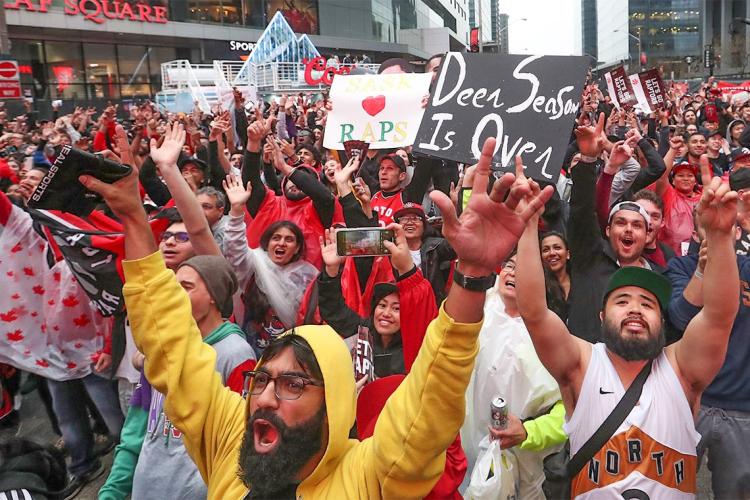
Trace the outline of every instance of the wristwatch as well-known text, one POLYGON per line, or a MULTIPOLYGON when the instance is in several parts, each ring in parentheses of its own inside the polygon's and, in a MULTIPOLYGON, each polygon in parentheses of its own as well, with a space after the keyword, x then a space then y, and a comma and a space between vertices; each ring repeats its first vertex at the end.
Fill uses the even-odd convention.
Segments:
POLYGON ((497 274, 493 273, 489 275, 480 277, 466 276, 460 272, 456 267, 453 273, 453 281, 461 287, 467 290, 480 292, 485 291, 495 285, 495 283, 497 274))

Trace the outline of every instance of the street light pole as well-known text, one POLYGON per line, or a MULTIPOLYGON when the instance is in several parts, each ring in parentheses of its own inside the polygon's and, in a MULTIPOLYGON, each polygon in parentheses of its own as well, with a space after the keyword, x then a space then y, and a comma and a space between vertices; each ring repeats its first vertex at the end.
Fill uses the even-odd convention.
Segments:
MULTIPOLYGON (((642 69, 641 59, 642 48, 641 41, 641 34, 639 30, 638 32, 638 36, 634 35, 629 31, 627 31, 628 36, 634 39, 638 42, 638 57, 637 55, 638 63, 638 67, 640 72, 643 68, 642 69)), ((619 32, 622 30, 616 29, 612 31, 615 32, 619 32)), ((630 53, 630 50, 627 51, 630 53)))

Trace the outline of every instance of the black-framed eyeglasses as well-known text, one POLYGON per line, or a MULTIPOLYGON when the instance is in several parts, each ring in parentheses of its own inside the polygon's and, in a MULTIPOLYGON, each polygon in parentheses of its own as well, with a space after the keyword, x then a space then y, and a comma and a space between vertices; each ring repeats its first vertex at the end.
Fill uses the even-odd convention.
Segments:
POLYGON ((164 231, 161 235, 161 241, 167 241, 173 236, 177 242, 182 243, 189 242, 190 238, 188 233, 183 231, 179 232, 164 231))
POLYGON ((307 386, 310 385, 320 387, 324 386, 323 382, 296 375, 291 375, 283 374, 276 377, 271 377, 268 373, 261 371, 247 371, 243 373, 244 379, 243 390, 243 394, 258 395, 262 394, 270 381, 274 381, 274 392, 277 398, 281 400, 294 400, 299 399, 307 386))

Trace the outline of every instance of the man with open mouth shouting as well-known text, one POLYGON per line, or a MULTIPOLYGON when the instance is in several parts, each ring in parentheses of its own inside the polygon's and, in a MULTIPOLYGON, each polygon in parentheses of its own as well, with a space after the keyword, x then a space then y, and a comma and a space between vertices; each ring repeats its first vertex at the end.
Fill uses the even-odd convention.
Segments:
POLYGON ((459 258, 453 285, 436 319, 429 325, 421 350, 404 382, 389 399, 379 417, 373 436, 362 441, 348 439, 355 417, 356 393, 351 357, 345 343, 329 326, 302 326, 285 333, 271 343, 253 372, 247 372, 247 401, 222 386, 214 367, 214 352, 203 343, 190 311, 189 299, 166 266, 153 240, 138 194, 137 172, 109 186, 85 175, 80 179, 86 187, 101 194, 123 223, 126 236, 125 296, 135 342, 146 357, 146 375, 154 387, 165 395, 165 412, 183 433, 185 445, 208 486, 208 498, 424 498, 444 471, 445 451, 453 441, 464 418, 464 394, 472 371, 487 289, 494 284, 493 271, 507 258, 529 220, 553 194, 551 186, 542 191, 535 182, 505 174, 486 194, 495 139, 488 139, 484 144, 469 202, 459 219, 449 198, 438 191, 431 195, 444 217, 444 234, 459 258))

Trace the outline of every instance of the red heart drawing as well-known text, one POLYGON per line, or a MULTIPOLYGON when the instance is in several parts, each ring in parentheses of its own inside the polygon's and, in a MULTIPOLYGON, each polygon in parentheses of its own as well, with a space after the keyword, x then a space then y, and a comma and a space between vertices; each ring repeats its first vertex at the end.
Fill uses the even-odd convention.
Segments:
POLYGON ((370 116, 374 116, 381 112, 385 107, 385 95, 380 95, 378 96, 371 96, 367 97, 363 100, 361 104, 363 108, 370 116))

